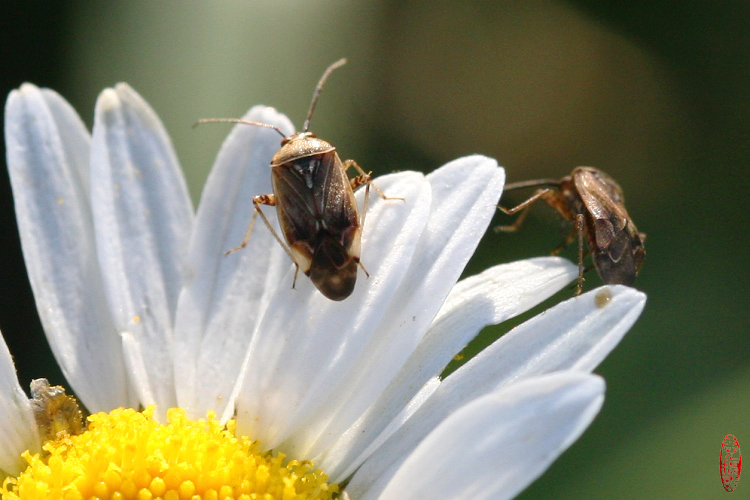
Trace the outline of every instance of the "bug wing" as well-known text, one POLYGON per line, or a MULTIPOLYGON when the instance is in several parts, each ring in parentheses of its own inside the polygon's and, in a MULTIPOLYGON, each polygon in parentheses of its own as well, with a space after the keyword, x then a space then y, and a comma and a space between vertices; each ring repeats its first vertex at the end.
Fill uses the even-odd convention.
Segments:
POLYGON ((318 173, 318 181, 314 185, 314 199, 319 201, 324 212, 323 227, 316 242, 312 264, 309 276, 319 291, 332 300, 343 300, 351 294, 356 283, 361 233, 359 227, 357 206, 349 179, 339 157, 334 152, 330 152, 328 158, 332 163, 326 164, 327 168, 321 168, 318 173))
POLYGON ((283 233, 290 246, 299 241, 309 241, 313 240, 317 232, 319 212, 312 190, 313 174, 318 166, 318 157, 313 156, 296 160, 288 163, 273 167, 272 180, 273 190, 276 197, 279 222, 283 233))
MULTIPOLYGON (((353 192, 348 178, 340 160, 336 153, 332 151, 324 155, 324 160, 318 170, 314 190, 313 197, 323 209, 326 228, 329 234, 335 236, 341 233, 348 233, 358 226, 357 207, 353 192)), ((348 249, 349 244, 342 239, 341 243, 348 249)))
POLYGON ((575 185, 586 209, 585 213, 589 230, 590 243, 596 268, 605 283, 632 285, 643 262, 645 254, 641 237, 625 209, 622 191, 618 184, 604 173, 595 169, 587 169, 577 172, 574 176, 575 185))
POLYGON ((356 281, 360 233, 356 202, 348 177, 335 150, 295 159, 290 162, 274 167, 273 184, 280 224, 295 261, 310 278, 321 293, 332 300, 343 300, 351 294, 356 281))
POLYGON ((292 162, 274 167, 272 178, 274 193, 277 200, 277 209, 282 230, 288 243, 292 245, 298 242, 306 242, 313 250, 323 231, 335 236, 350 227, 358 225, 355 199, 346 175, 334 151, 297 159, 292 162))

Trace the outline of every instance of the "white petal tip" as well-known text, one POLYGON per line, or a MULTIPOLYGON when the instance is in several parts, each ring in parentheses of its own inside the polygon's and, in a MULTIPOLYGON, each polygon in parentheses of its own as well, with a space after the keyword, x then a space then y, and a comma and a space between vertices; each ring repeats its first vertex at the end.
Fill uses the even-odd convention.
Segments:
POLYGON ((128 84, 124 82, 118 82, 114 87, 114 88, 117 93, 126 92, 133 92, 133 88, 128 84))
POLYGON ((583 300, 593 300, 594 304, 597 309, 606 309, 616 304, 622 307, 635 307, 639 306, 642 308, 646 300, 646 294, 633 288, 622 285, 604 285, 576 298, 583 300))
POLYGON ((40 89, 36 85, 27 82, 22 84, 18 90, 22 95, 28 95, 39 91, 40 89))
POLYGON ((116 110, 120 107, 120 100, 117 93, 114 89, 110 88, 105 88, 100 94, 96 104, 97 112, 108 112, 116 110))

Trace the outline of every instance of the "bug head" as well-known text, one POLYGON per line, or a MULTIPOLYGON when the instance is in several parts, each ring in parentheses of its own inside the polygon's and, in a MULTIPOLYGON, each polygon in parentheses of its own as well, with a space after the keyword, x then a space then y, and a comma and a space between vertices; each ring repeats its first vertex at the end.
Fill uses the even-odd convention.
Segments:
POLYGON ((334 151, 335 147, 326 141, 316 137, 312 132, 302 132, 287 137, 281 142, 281 147, 272 159, 271 164, 272 167, 278 166, 293 162, 302 158, 309 157, 334 151))
POLYGON ((603 190, 608 195, 612 202, 623 205, 625 201, 622 188, 616 180, 603 171, 594 167, 583 166, 574 169, 571 176, 574 180, 581 178, 586 178, 586 183, 590 188, 594 188, 593 184, 597 185, 599 189, 603 190))

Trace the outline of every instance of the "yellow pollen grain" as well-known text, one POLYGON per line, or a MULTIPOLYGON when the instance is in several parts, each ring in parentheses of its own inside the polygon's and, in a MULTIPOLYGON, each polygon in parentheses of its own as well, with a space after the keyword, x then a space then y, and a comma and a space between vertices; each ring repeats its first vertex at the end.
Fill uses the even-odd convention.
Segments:
POLYGON ((235 435, 235 423, 231 421, 223 428, 210 413, 206 420, 190 421, 181 408, 168 411, 168 425, 158 424, 153 418, 154 408, 150 407, 143 412, 127 409, 117 409, 108 414, 100 413, 89 417, 87 431, 75 436, 61 435, 43 446, 43 453, 32 455, 28 452, 22 454, 29 466, 20 476, 5 479, 0 489, 0 500, 37 499, 81 500, 94 498, 120 500, 247 499, 284 500, 331 499, 340 490, 336 484, 327 484, 327 476, 307 461, 286 461, 284 455, 259 452, 257 443, 235 435))

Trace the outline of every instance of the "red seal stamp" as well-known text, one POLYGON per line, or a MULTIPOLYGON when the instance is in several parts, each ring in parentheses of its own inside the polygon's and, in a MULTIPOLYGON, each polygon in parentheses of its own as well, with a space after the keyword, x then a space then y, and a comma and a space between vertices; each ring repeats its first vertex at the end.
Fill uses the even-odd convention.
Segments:
POLYGON ((738 484, 740 478, 741 468, 741 456, 740 447, 736 437, 731 434, 729 434, 723 439, 720 452, 720 476, 723 487, 728 492, 734 491, 738 484))

